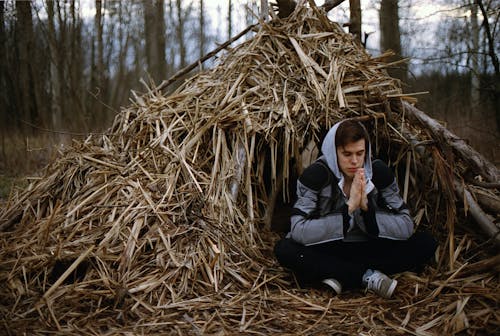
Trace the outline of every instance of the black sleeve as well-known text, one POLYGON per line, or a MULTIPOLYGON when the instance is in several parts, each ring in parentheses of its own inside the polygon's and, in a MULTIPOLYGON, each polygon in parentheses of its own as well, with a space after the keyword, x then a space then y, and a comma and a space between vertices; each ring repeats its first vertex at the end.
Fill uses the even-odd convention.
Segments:
MULTIPOLYGON (((387 187, 392 184, 395 179, 395 177, 391 169, 381 160, 377 159, 372 162, 372 169, 373 173, 372 177, 372 181, 377 189, 381 190, 387 187)), ((368 197, 368 210, 361 212, 368 233, 374 236, 378 236, 379 232, 379 229, 375 214, 375 210, 376 206, 373 199, 370 197, 368 197)))
POLYGON ((372 181, 377 189, 380 190, 385 188, 389 186, 395 179, 395 177, 391 169, 381 160, 377 159, 372 162, 372 181))
POLYGON ((368 207, 367 211, 361 211, 361 214, 363 218, 367 232, 371 235, 375 236, 376 238, 379 234, 379 228, 376 220, 375 211, 375 204, 374 206, 373 201, 369 196, 368 198, 368 207))
POLYGON ((308 167, 307 167, 299 178, 299 181, 305 186, 313 190, 318 191, 320 190, 330 183, 330 174, 327 167, 319 162, 315 162, 308 167))

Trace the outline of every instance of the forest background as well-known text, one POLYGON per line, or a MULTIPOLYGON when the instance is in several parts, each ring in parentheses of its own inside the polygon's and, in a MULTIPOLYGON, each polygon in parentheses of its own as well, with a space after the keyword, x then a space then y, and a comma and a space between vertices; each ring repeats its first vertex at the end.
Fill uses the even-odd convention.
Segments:
MULTIPOLYGON (((138 94, 156 86, 258 20, 261 0, 160 0, 144 1, 61 0, 57 1, 0 1, 0 199, 6 197, 13 183, 19 184, 19 177, 36 175, 57 153, 57 149, 70 143, 72 139, 82 139, 92 133, 105 133, 121 106, 127 106, 134 91, 138 94)), ((395 60, 409 58, 408 63, 400 63, 390 70, 391 75, 402 80, 404 92, 429 92, 418 96, 418 107, 441 122, 498 166, 500 162, 500 81, 497 56, 500 51, 498 40, 500 0, 365 0, 350 0, 343 3, 328 14, 331 19, 340 23, 357 36, 374 57, 388 49, 396 51, 395 60)), ((213 65, 217 58, 198 65, 189 75, 213 65)), ((251 32, 236 43, 252 36, 251 32)))

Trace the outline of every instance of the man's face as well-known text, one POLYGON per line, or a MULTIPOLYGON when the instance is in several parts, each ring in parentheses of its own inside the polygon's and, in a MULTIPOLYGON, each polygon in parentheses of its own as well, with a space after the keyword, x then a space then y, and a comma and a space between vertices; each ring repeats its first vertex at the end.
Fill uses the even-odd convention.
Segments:
POLYGON ((344 146, 340 146, 336 148, 339 168, 346 178, 353 178, 355 174, 358 169, 363 167, 366 153, 365 152, 365 140, 363 139, 358 140, 358 141, 350 143, 344 146))

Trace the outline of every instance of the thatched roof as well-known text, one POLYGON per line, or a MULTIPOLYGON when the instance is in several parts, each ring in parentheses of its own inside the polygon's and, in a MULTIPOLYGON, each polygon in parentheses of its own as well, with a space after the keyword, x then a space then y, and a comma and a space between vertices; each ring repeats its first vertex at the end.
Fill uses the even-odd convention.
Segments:
POLYGON ((497 273, 491 268, 499 259, 488 253, 474 229, 456 227, 457 223, 466 223, 456 209, 451 176, 460 176, 466 169, 458 159, 450 161, 425 130, 406 121, 401 100, 415 101, 402 93, 398 81, 388 77, 382 57, 374 58, 337 25, 311 9, 299 8, 290 18, 261 24, 254 37, 229 51, 218 65, 191 78, 169 96, 153 88, 120 112, 108 134, 76 142, 47 167, 43 177, 12 197, 0 214, 0 282, 0 310, 6 334, 113 334, 130 332, 136 334, 334 334, 448 334, 467 329, 471 333, 488 334, 499 330, 497 273), (419 227, 431 230, 441 239, 436 261, 421 274, 401 274, 395 298, 388 300, 355 291, 336 296, 318 289, 299 289, 291 276, 277 264, 271 248, 280 235, 269 230, 269 209, 287 190, 287 178, 302 168, 303 149, 336 121, 349 117, 359 117, 370 126, 377 155, 385 158, 400 173, 398 177, 419 227), (415 150, 415 142, 428 148, 424 151, 415 150))

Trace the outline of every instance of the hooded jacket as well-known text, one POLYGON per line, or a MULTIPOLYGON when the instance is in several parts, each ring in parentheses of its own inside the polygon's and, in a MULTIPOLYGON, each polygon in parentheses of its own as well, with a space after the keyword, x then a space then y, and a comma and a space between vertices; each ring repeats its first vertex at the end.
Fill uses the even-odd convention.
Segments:
POLYGON ((306 169, 297 181, 297 197, 291 218, 291 230, 288 236, 297 242, 307 246, 336 240, 353 241, 364 241, 375 238, 384 238, 396 240, 406 240, 412 235, 414 226, 409 210, 400 195, 396 180, 391 170, 380 160, 371 161, 371 151, 370 144, 366 143, 366 153, 364 167, 366 182, 366 190, 368 201, 368 211, 357 209, 352 214, 348 214, 347 198, 343 191, 344 177, 338 165, 335 138, 336 132, 341 121, 330 129, 322 143, 322 156, 306 169))

